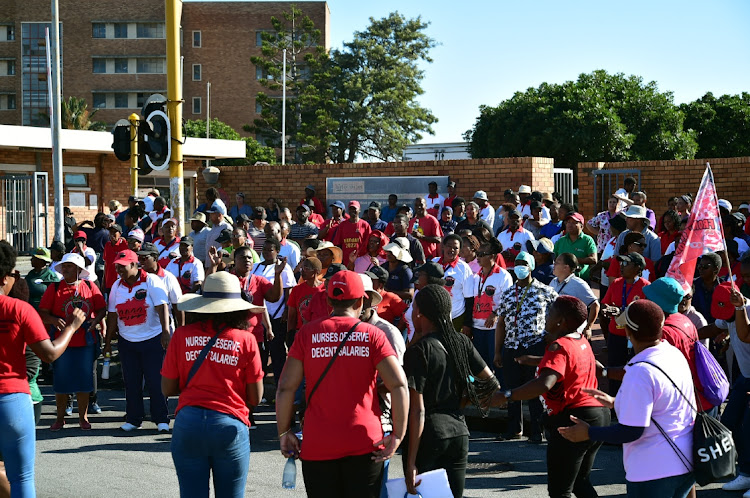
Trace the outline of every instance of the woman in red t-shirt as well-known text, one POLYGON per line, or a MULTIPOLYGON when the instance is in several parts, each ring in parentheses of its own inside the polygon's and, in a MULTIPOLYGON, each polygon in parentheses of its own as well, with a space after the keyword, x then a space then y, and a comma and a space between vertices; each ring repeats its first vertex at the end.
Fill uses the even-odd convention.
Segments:
POLYGON ((73 309, 64 324, 58 337, 52 342, 36 310, 29 303, 7 296, 16 279, 11 275, 16 264, 17 252, 5 241, 0 241, 0 397, 0 398, 0 432, 5 468, 13 496, 33 496, 35 492, 34 477, 35 433, 34 413, 27 376, 25 352, 27 343, 32 351, 44 361, 50 363, 56 360, 66 349, 75 332, 83 323, 86 317, 81 309, 73 309))
POLYGON ((584 444, 569 442, 558 433, 557 428, 574 425, 570 418, 582 420, 592 426, 608 426, 610 422, 610 411, 583 391, 587 389, 597 389, 596 361, 589 342, 576 330, 587 321, 588 312, 584 303, 573 296, 560 296, 551 304, 545 326, 548 342, 544 357, 518 357, 517 362, 529 365, 538 365, 537 378, 519 387, 498 394, 507 401, 528 400, 542 395, 546 408, 544 423, 548 445, 547 453, 548 491, 550 496, 596 496, 595 490, 588 478, 601 442, 588 441, 584 444))
POLYGON ((671 243, 675 241, 681 234, 680 229, 681 219, 679 214, 673 210, 667 210, 661 218, 663 229, 658 234, 660 240, 661 252, 662 255, 668 255, 667 251, 671 243))
POLYGON ((65 426, 65 412, 69 394, 76 393, 78 402, 79 422, 81 430, 91 430, 91 425, 88 420, 89 393, 95 389, 92 374, 92 366, 99 354, 99 342, 96 336, 96 327, 105 317, 107 313, 106 303, 97 286, 86 279, 88 275, 83 258, 77 254, 65 254, 56 267, 63 277, 61 281, 48 286, 39 304, 39 313, 44 324, 48 326, 53 336, 58 334, 64 328, 67 318, 71 314, 73 309, 81 309, 86 317, 86 321, 75 333, 66 352, 53 363, 53 387, 56 403, 56 420, 50 427, 50 431, 58 431, 65 426))
POLYGON ((162 368, 162 391, 165 396, 179 396, 172 436, 171 451, 179 483, 181 496, 209 496, 209 478, 212 473, 216 496, 244 496, 250 457, 249 431, 249 406, 257 406, 263 394, 263 373, 258 345, 247 324, 248 310, 259 313, 265 309, 242 299, 239 278, 226 272, 219 272, 206 276, 202 295, 186 294, 178 302, 178 309, 192 315, 193 322, 176 330, 169 344, 162 368), (202 359, 193 372, 194 365, 202 359))

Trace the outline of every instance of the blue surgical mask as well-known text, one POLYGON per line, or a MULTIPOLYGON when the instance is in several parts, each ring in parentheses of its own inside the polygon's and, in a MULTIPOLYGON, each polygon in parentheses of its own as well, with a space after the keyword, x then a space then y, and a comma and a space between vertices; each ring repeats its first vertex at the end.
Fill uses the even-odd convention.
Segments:
POLYGON ((515 266, 513 270, 516 276, 521 280, 525 279, 529 276, 531 271, 529 267, 527 266, 515 266))

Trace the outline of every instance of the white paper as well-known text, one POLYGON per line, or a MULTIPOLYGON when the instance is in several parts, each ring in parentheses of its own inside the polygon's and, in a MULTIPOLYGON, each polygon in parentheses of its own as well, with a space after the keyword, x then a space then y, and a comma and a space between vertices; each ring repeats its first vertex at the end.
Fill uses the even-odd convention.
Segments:
MULTIPOLYGON (((422 480, 421 484, 417 487, 417 491, 425 498, 454 498, 450 489, 445 469, 438 469, 417 475, 417 481, 422 480)), ((404 478, 398 479, 391 479, 386 482, 386 486, 389 498, 404 498, 404 496, 416 496, 414 495, 406 495, 406 486, 404 478)))
POLYGON ((78 192, 69 192, 69 200, 68 207, 86 207, 86 194, 78 192))

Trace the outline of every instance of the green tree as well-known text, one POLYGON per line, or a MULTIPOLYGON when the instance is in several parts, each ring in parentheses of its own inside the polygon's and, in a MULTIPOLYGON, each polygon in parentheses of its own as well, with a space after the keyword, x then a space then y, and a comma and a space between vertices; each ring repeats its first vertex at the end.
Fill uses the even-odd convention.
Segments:
POLYGON ((267 143, 276 147, 281 147, 282 123, 282 109, 281 92, 283 83, 283 68, 284 50, 286 50, 287 73, 286 77, 287 111, 286 134, 289 138, 288 145, 294 147, 295 163, 306 161, 324 162, 333 137, 330 131, 338 125, 332 118, 333 94, 330 83, 337 70, 331 65, 325 47, 321 45, 321 31, 314 26, 314 22, 293 4, 288 12, 284 12, 281 18, 271 17, 272 31, 262 33, 262 55, 252 57, 250 61, 258 67, 259 83, 268 89, 270 93, 260 92, 256 98, 262 109, 260 118, 255 119, 253 125, 245 125, 244 129, 263 137, 267 143))
POLYGON ((574 168, 578 161, 611 161, 659 159, 688 159, 694 157, 697 147, 694 132, 683 130, 684 113, 673 104, 672 92, 659 92, 655 82, 644 84, 642 78, 620 74, 611 75, 599 69, 589 74, 581 74, 576 82, 570 81, 560 84, 544 84, 516 94, 496 107, 483 106, 473 128, 465 133, 473 157, 545 156, 555 158, 556 165, 574 168))
MULTIPOLYGON (((246 157, 243 159, 223 159, 212 161, 212 165, 224 166, 252 165, 259 161, 271 164, 276 162, 275 152, 273 148, 264 146, 259 143, 253 137, 241 137, 239 133, 230 126, 214 117, 210 122, 209 138, 232 140, 241 140, 245 141, 246 147, 246 157)), ((183 125, 183 135, 187 137, 206 138, 206 120, 186 120, 183 125)))
MULTIPOLYGON (((61 129, 102 131, 106 129, 106 124, 100 121, 92 121, 93 116, 98 112, 98 108, 89 112, 87 103, 85 99, 72 96, 67 99, 61 99, 61 129)), ((48 113, 40 113, 40 115, 46 122, 49 127, 51 122, 51 118, 48 113)))
POLYGON ((371 18, 369 27, 365 31, 355 32, 353 41, 344 44, 343 50, 333 52, 331 56, 335 67, 341 72, 333 79, 334 99, 337 104, 333 118, 339 123, 333 133, 335 138, 329 155, 334 162, 352 162, 358 156, 368 156, 383 160, 399 159, 405 146, 421 138, 421 132, 433 133, 431 125, 438 120, 429 110, 420 106, 416 99, 424 93, 421 84, 425 72, 418 67, 421 62, 432 62, 428 51, 435 46, 435 41, 424 33, 430 23, 423 22, 421 18, 407 19, 397 12, 379 20, 371 18))
POLYGON ((698 156, 704 158, 736 157, 750 155, 750 93, 744 92, 740 95, 723 95, 718 98, 709 92, 696 101, 680 105, 681 110, 685 113, 685 128, 693 130, 697 133, 698 151, 698 156))

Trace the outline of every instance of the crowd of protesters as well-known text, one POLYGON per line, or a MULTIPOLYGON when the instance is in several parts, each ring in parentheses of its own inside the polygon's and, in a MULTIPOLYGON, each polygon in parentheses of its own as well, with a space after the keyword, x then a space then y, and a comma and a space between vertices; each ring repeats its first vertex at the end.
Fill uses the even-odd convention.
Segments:
POLYGON ((109 202, 110 212, 79 223, 66 207, 65 239, 32 251, 32 269, 23 280, 15 270, 16 252, 7 242, 0 242, 0 322, 6 333, 0 335, 0 444, 7 475, 0 492, 33 496, 34 418, 38 423, 42 399, 36 384, 40 360, 51 363, 57 415, 50 431, 64 430, 76 396, 79 429, 92 430, 90 415, 101 413, 96 397, 99 354, 119 358, 125 389, 125 432, 139 430, 148 418, 158 432, 172 433, 172 455, 183 496, 207 496, 211 473, 217 496, 243 496, 249 465, 249 430, 256 428, 252 412, 260 403, 275 403, 281 453, 300 459, 308 496, 381 496, 390 459, 400 447, 408 492, 415 493, 420 472, 445 468, 453 496, 463 496, 469 438, 462 408, 468 401, 486 415, 491 406, 508 407, 508 424, 497 439, 547 443, 548 491, 552 497, 597 496, 589 476, 601 443, 623 444, 628 496, 688 496, 695 482, 664 437, 671 437, 677 446, 689 450, 695 414, 690 401, 731 427, 739 447, 739 477, 724 485, 724 490, 750 490, 750 407, 750 322, 747 311, 750 282, 750 226, 747 203, 734 210, 726 200, 718 201, 726 237, 726 251, 701 256, 690 291, 666 275, 693 205, 690 193, 672 198, 662 214, 651 209, 633 177, 607 201, 607 209, 589 219, 555 193, 536 192, 528 185, 506 190, 496 210, 484 190, 464 199, 453 181, 443 196, 436 181, 426 185, 427 194, 404 203, 393 193, 386 204, 332 201, 327 209, 310 184, 298 205, 287 206, 272 196, 263 205, 251 206, 243 192, 228 207, 217 189, 211 187, 183 230, 156 189, 143 198, 109 202), (723 413, 703 396, 691 344, 705 339, 735 385, 723 413), (604 340, 603 365, 595 360, 592 343, 597 320, 604 340), (669 371, 674 384, 640 364, 648 360, 669 371), (166 397, 180 396, 171 430, 166 397), (263 393, 263 375, 273 375, 277 393, 263 393), (530 423, 524 428, 522 402, 529 403, 530 423), (150 414, 144 410, 144 388, 148 390, 150 414), (666 434, 654 430, 652 420, 668 428, 666 434))

